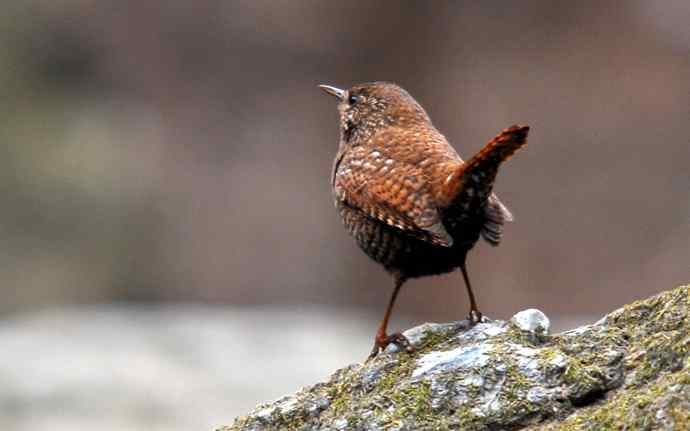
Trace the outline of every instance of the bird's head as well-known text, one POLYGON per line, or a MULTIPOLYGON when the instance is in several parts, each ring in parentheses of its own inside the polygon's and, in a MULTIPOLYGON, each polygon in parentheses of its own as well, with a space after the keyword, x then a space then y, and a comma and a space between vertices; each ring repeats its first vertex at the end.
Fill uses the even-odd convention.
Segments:
POLYGON ((358 84, 349 89, 344 90, 328 85, 319 85, 320 88, 338 99, 338 108, 340 115, 340 121, 341 141, 355 144, 372 136, 377 131, 387 127, 394 126, 408 127, 418 123, 427 124, 431 121, 423 108, 403 89, 395 84, 384 82, 374 82, 372 83, 358 84))

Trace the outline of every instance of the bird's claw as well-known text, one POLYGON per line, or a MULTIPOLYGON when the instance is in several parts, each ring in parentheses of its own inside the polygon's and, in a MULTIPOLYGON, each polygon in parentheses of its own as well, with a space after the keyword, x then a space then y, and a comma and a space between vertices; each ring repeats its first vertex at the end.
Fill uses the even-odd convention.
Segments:
POLYGON ((399 347, 399 349, 411 353, 415 351, 414 347, 406 337, 400 333, 395 333, 390 335, 381 337, 376 337, 374 345, 372 350, 369 356, 369 359, 373 358, 385 350, 385 349, 389 344, 393 344, 399 347))
POLYGON ((471 328, 472 327, 476 325, 476 324, 482 322, 483 318, 483 314, 477 309, 471 309, 469 315, 467 319, 470 323, 471 328))

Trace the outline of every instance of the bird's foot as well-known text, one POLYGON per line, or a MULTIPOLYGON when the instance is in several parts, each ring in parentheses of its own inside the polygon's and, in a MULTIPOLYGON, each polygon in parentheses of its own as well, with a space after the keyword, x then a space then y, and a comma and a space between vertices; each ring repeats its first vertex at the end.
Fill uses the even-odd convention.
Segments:
POLYGON ((482 322, 483 318, 483 314, 477 309, 471 309, 468 317, 467 318, 470 324, 470 328, 474 326, 478 323, 482 322))
POLYGON ((395 334, 387 335, 377 336, 372 350, 369 356, 369 359, 373 358, 380 353, 384 351, 389 344, 393 344, 397 346, 400 350, 404 350, 408 353, 414 352, 414 348, 410 342, 405 336, 400 333, 393 333, 395 334))

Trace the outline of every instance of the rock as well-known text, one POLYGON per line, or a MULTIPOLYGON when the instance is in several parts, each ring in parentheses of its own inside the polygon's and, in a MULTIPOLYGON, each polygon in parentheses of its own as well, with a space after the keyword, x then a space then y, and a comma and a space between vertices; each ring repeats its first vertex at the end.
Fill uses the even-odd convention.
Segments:
MULTIPOLYGON (((434 336, 441 336, 456 332, 462 328, 469 328, 469 321, 458 321, 460 322, 440 323, 432 323, 428 322, 405 331, 403 334, 408 340, 413 347, 418 348, 424 344, 429 334, 434 334, 434 336)), ((386 348, 386 352, 389 353, 396 352, 400 350, 397 345, 391 344, 386 348)))
POLYGON ((548 335, 550 327, 550 321, 544 313, 536 309, 528 309, 520 312, 513 316, 509 321, 523 331, 530 332, 541 336, 548 335))
POLYGON ((690 286, 685 286, 626 306, 609 314, 598 322, 556 335, 549 335, 549 319, 539 310, 524 310, 509 321, 485 321, 470 329, 462 322, 447 324, 425 324, 405 332, 417 349, 413 354, 388 350, 374 359, 338 370, 325 382, 301 390, 293 395, 259 407, 248 415, 236 419, 234 424, 219 429, 223 431, 258 430, 533 430, 657 429, 678 430, 690 427, 690 286))

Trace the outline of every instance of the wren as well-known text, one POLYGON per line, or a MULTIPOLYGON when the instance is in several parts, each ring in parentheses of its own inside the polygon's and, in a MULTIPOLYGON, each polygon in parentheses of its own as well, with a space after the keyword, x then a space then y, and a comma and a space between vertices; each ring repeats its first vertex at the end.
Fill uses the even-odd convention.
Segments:
POLYGON ((464 162, 442 134, 435 128, 425 110, 403 89, 393 83, 376 82, 356 85, 346 91, 325 84, 318 87, 337 98, 340 121, 340 140, 331 175, 331 183, 335 205, 344 224, 359 246, 369 257, 383 266, 393 277, 393 291, 387 308, 377 332, 370 357, 374 357, 392 343, 409 352, 415 350, 401 333, 387 334, 388 320, 401 287, 407 279, 451 272, 457 268, 461 271, 469 298, 470 308, 468 320, 472 326, 482 319, 469 279, 466 266, 467 253, 482 238, 495 247, 500 243, 504 224, 512 220, 512 215, 492 191, 499 166, 527 143, 528 126, 513 126, 504 130, 468 161, 464 162))

